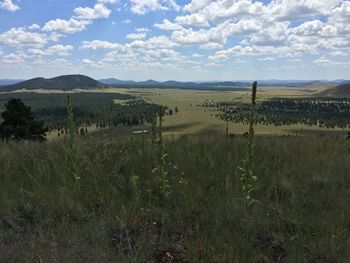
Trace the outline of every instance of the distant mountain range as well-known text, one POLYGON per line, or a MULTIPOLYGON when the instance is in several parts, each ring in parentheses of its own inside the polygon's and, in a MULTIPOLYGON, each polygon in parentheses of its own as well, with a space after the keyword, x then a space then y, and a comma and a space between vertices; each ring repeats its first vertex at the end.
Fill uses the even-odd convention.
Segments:
MULTIPOLYGON (((65 75, 49 79, 41 78, 36 78, 24 81, 18 80, 0 80, 0 92, 9 92, 22 89, 31 90, 39 89, 56 90, 66 90, 81 89, 88 90, 100 88, 114 87, 135 88, 171 88, 184 89, 229 91, 230 90, 245 90, 250 87, 250 86, 253 81, 218 81, 196 82, 183 82, 171 80, 163 82, 152 80, 143 81, 121 80, 112 78, 96 80, 84 75, 65 75)), ((259 86, 264 87, 291 87, 300 88, 316 86, 319 84, 334 84, 334 86, 347 82, 344 80, 337 80, 333 81, 321 80, 273 80, 264 80, 258 81, 259 86)))
MULTIPOLYGON (((113 78, 107 79, 100 79, 99 81, 104 84, 112 86, 137 87, 146 87, 169 88, 196 89, 227 89, 249 87, 253 82, 253 80, 237 81, 219 81, 197 82, 187 82, 171 81, 160 82, 152 80, 142 81, 139 82, 130 80, 126 80, 126 81, 113 78)), ((308 85, 320 83, 332 83, 336 85, 345 81, 346 80, 336 80, 332 81, 324 80, 280 80, 273 79, 269 80, 262 80, 258 81, 259 86, 268 87, 266 86, 281 87, 302 87, 308 85)))
POLYGON ((0 86, 10 85, 14 84, 25 81, 22 79, 0 79, 0 86))
POLYGON ((129 88, 134 87, 142 88, 143 87, 148 88, 152 87, 153 88, 170 88, 189 89, 212 90, 210 89, 225 90, 229 90, 235 88, 241 88, 246 87, 251 84, 247 82, 233 82, 229 81, 207 82, 182 82, 170 80, 171 81, 160 82, 153 80, 139 81, 141 82, 131 81, 125 81, 117 79, 111 78, 109 79, 103 79, 99 80, 101 83, 112 86, 125 87, 129 88))
POLYGON ((0 91, 4 92, 8 92, 22 89, 31 90, 39 89, 56 90, 64 90, 66 91, 76 89, 83 89, 87 90, 106 87, 106 85, 99 82, 89 77, 82 75, 65 75, 49 79, 41 78, 36 78, 17 83, 12 85, 8 85, 0 88, 0 91))

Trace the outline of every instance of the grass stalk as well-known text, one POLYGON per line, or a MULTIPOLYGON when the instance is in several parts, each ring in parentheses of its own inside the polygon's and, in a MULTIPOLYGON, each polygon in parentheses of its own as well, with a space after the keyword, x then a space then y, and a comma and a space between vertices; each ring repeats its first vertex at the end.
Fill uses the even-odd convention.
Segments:
POLYGON ((78 174, 79 167, 78 166, 78 157, 76 145, 76 126, 74 121, 73 108, 70 94, 68 94, 67 97, 67 105, 66 103, 67 111, 67 115, 69 143, 69 147, 68 151, 66 155, 66 170, 68 174, 69 177, 75 181, 75 183, 79 183, 80 178, 78 174))
POLYGON ((256 100, 257 84, 256 80, 253 84, 252 89, 251 108, 249 120, 249 127, 248 138, 246 146, 246 154, 245 158, 243 162, 243 167, 239 167, 241 174, 241 178, 240 176, 242 190, 245 200, 248 206, 253 202, 251 194, 254 189, 254 185, 257 179, 255 172, 255 157, 254 140, 255 132, 254 128, 256 121, 256 100))

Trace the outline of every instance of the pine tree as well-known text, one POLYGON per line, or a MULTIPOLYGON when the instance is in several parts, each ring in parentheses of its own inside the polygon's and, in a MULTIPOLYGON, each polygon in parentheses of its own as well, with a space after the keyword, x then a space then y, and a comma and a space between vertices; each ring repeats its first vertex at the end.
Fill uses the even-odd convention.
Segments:
POLYGON ((0 137, 4 140, 12 140, 16 141, 25 140, 33 140, 44 141, 46 136, 47 128, 44 128, 44 122, 35 120, 32 112, 31 107, 27 106, 19 99, 10 99, 5 106, 5 111, 1 114, 3 121, 0 125, 0 137))

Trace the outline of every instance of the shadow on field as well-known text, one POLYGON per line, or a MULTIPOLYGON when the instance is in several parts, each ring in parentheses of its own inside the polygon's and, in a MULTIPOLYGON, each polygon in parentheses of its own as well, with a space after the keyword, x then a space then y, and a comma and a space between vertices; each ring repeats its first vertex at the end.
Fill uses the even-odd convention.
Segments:
POLYGON ((174 125, 166 126, 162 129, 164 133, 165 132, 171 132, 185 130, 185 131, 189 130, 195 126, 201 123, 199 122, 193 122, 191 123, 185 123, 174 125))
POLYGON ((345 131, 323 130, 318 130, 314 129, 310 130, 290 129, 291 130, 287 130, 287 132, 292 134, 299 135, 304 136, 302 135, 309 136, 317 136, 324 137, 322 136, 333 137, 346 137, 347 135, 347 131, 343 130, 345 131))

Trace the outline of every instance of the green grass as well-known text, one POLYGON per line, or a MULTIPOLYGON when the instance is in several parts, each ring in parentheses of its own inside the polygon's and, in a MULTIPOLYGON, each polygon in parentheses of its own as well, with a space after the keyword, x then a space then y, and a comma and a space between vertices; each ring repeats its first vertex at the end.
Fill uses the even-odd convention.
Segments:
POLYGON ((0 248, 1 262, 350 262, 350 141, 342 138, 318 137, 257 137, 255 142, 257 183, 252 197, 259 201, 247 210, 242 199, 239 170, 244 154, 246 139, 238 137, 228 139, 218 136, 188 136, 165 139, 164 152, 168 153, 166 167, 171 188, 170 195, 160 206, 150 204, 147 191, 153 168, 152 151, 150 138, 139 136, 110 135, 103 137, 102 132, 77 138, 77 149, 79 160, 80 191, 74 191, 66 188, 65 154, 69 144, 63 140, 41 143, 0 144, 0 248))

